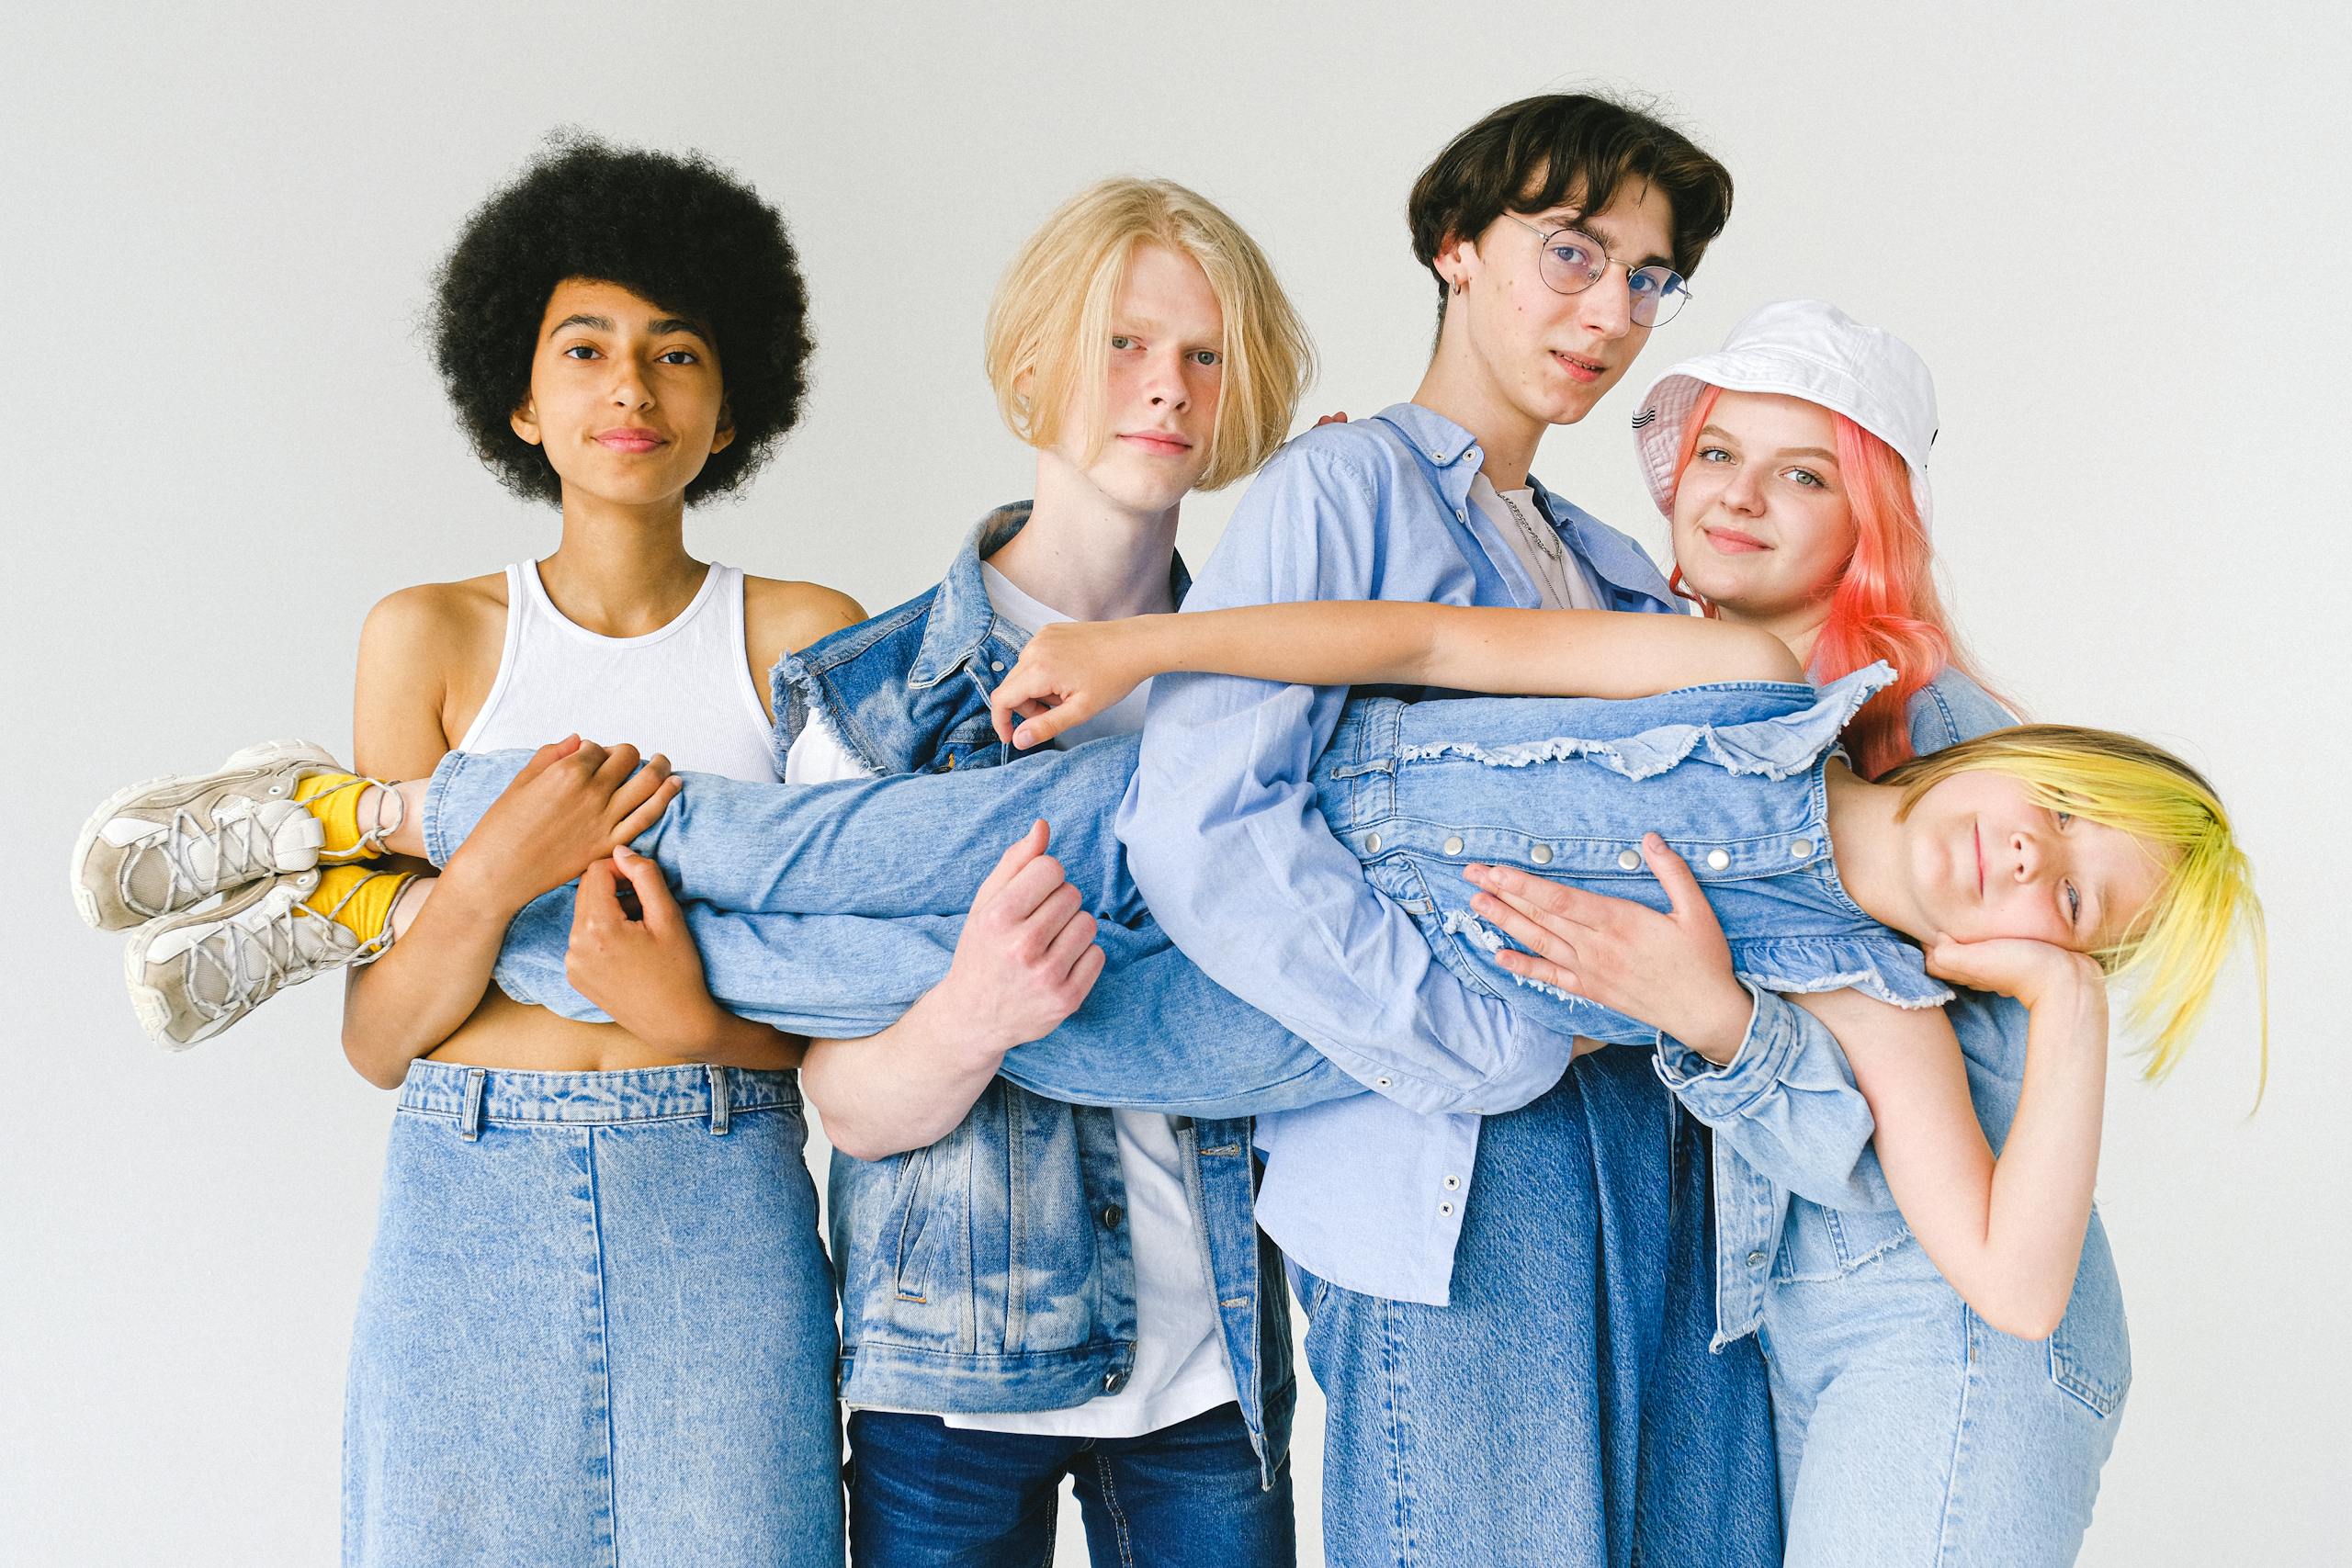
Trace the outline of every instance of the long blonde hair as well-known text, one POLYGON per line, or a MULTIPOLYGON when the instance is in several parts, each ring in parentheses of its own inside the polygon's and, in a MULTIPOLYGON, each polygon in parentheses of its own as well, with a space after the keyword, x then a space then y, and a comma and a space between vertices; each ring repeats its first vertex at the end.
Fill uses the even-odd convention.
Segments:
POLYGON ((1105 442, 1098 392, 1091 402, 1071 394, 1106 384, 1110 315, 1136 246, 1155 242, 1193 259, 1204 272, 1223 312, 1224 377, 1202 489, 1214 490, 1252 473, 1283 444, 1315 364, 1311 342, 1260 247, 1229 216, 1194 192, 1167 180, 1119 177, 1091 185, 1060 207, 1027 242, 1008 267, 989 308, 986 333, 985 367, 1007 425, 1026 443, 1043 448, 1060 441, 1065 410, 1086 409, 1088 462, 1105 442))
POLYGON ((2199 772, 2165 750, 2126 734, 2069 726, 2029 725, 1996 730, 1902 764, 1881 782, 1902 788, 1899 813, 1905 816, 1934 784, 1965 771, 1994 771, 2021 780, 2037 804, 2122 831, 2165 863, 2164 882, 2152 900, 2112 946, 2093 955, 2112 977, 2135 987, 2127 1017, 2148 1038, 2146 1077, 2158 1079, 2170 1070, 2192 1039, 2238 928, 2245 931, 2256 970, 2264 1074, 2267 1064, 2267 938, 2252 872, 2215 790, 2199 772))

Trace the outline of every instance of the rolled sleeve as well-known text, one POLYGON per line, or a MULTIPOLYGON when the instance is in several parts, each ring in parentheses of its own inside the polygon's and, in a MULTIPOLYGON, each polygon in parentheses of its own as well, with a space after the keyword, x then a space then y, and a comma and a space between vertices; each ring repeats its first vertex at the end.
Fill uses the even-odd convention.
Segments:
POLYGON ((1872 1210, 1891 1208, 1894 1204, 1870 1144, 1875 1123, 1836 1039, 1820 1021, 1778 994, 1747 986, 1754 1002, 1749 1027, 1730 1064, 1718 1066, 1670 1036, 1659 1035, 1655 1067, 1664 1084, 1739 1157, 1774 1185, 1829 1208, 1872 1210))

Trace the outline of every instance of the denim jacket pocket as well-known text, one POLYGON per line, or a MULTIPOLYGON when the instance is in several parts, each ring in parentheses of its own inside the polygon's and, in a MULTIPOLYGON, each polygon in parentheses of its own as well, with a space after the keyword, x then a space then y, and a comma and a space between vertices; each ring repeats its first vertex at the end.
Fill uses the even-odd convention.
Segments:
POLYGON ((900 1301, 927 1302, 928 1262, 922 1245, 933 1205, 924 1201, 935 1147, 928 1146, 905 1154, 899 1176, 891 1231, 894 1246, 893 1276, 896 1294, 900 1301))
POLYGON ((2102 1418, 2112 1416, 2123 1403, 2132 1378, 2128 1327, 2113 1259, 2099 1216, 2094 1209, 2069 1304, 2059 1326, 2048 1341, 2050 1376, 2055 1385, 2102 1418))
POLYGON ((1841 1278, 1912 1240, 1912 1234, 1898 1211, 1837 1210, 1791 1198, 1772 1274, 1776 1280, 1790 1282, 1819 1282, 1841 1278))
POLYGON ((979 722, 959 726, 945 737, 922 772, 942 773, 966 767, 996 765, 1006 760, 1004 750, 984 713, 979 722))

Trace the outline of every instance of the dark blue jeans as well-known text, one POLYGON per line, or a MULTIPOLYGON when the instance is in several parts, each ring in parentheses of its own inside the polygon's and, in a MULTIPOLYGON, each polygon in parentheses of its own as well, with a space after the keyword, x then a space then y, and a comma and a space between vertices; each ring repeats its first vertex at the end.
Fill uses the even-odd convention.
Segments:
POLYGON ((1261 1467, 1236 1404, 1228 1404, 1159 1431, 1135 1438, 1092 1438, 955 1429, 934 1416, 857 1411, 849 1419, 851 1556, 859 1568, 1036 1568, 1052 1561, 1061 1480, 1073 1479, 1096 1568, 1139 1563, 1227 1568, 1292 1568, 1295 1559, 1291 1480, 1286 1460, 1272 1490, 1261 1487, 1261 1467))

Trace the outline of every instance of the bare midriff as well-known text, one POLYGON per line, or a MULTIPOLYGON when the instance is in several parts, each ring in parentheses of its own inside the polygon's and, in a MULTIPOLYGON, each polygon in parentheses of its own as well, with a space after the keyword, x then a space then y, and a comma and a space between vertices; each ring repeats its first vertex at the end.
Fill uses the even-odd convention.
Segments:
MULTIPOLYGON (((616 1024, 585 1022, 566 1019, 541 1007, 514 1001, 493 985, 467 1021, 426 1056, 429 1060, 513 1071, 585 1073, 674 1066, 695 1060, 660 1050, 616 1024)), ((797 1066, 796 1041, 779 1032, 774 1062, 741 1061, 736 1065, 776 1070, 797 1066)))

